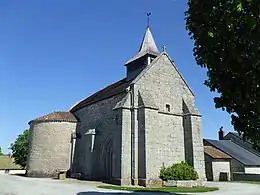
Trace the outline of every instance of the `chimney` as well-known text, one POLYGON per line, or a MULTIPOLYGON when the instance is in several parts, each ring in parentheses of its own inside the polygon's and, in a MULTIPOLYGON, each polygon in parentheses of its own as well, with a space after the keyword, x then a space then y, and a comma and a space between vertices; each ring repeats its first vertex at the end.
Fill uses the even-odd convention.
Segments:
POLYGON ((225 135, 225 133, 222 126, 221 127, 219 131, 218 130, 219 140, 223 140, 225 135))

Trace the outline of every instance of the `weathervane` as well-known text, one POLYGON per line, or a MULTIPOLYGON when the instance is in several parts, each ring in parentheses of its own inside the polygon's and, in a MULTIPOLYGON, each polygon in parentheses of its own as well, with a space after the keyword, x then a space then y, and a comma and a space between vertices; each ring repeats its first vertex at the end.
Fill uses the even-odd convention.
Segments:
POLYGON ((148 14, 147 12, 148 22, 148 29, 150 25, 150 18, 151 12, 149 12, 148 14))

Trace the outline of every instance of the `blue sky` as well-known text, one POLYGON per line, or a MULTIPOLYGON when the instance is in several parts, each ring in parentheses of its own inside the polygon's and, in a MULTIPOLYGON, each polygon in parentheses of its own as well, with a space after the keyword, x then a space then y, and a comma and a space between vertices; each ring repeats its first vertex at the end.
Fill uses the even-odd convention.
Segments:
POLYGON ((232 130, 230 123, 230 117, 225 112, 215 109, 213 101, 214 95, 202 84, 206 77, 205 70, 197 66, 192 53, 193 41, 189 39, 188 33, 185 29, 184 13, 187 8, 187 0, 112 0, 108 1, 100 0, 80 0, 74 1, 70 0, 11 0, 0 0, 0 87, 1 91, 0 100, 1 104, 0 121, 0 145, 6 153, 11 142, 28 127, 28 121, 42 115, 59 110, 68 110, 73 104, 100 89, 124 77, 125 73, 124 63, 138 51, 147 23, 146 12, 152 12, 151 23, 151 30, 159 48, 165 43, 167 47, 167 52, 176 63, 178 68, 196 95, 196 104, 203 116, 203 136, 209 138, 216 138, 219 127, 223 125, 226 130, 232 130))

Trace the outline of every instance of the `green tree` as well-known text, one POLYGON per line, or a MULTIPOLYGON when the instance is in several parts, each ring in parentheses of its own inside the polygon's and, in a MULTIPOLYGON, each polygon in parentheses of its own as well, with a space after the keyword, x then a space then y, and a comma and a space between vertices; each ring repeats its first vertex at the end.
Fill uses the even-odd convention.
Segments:
POLYGON ((25 168, 26 167, 28 151, 28 138, 29 130, 25 130, 22 134, 18 135, 18 136, 15 142, 11 144, 10 148, 12 151, 12 155, 14 159, 15 164, 19 165, 23 168, 25 168))
POLYGON ((3 155, 2 148, 0 146, 0 155, 3 155))
POLYGON ((213 92, 219 93, 214 99, 215 107, 226 111, 231 115, 233 128, 244 136, 243 137, 253 142, 256 146, 260 144, 260 16, 260 0, 188 0, 188 9, 186 13, 186 27, 189 32, 190 37, 194 40, 194 48, 193 50, 196 61, 199 66, 206 68, 208 77, 204 84, 213 92))

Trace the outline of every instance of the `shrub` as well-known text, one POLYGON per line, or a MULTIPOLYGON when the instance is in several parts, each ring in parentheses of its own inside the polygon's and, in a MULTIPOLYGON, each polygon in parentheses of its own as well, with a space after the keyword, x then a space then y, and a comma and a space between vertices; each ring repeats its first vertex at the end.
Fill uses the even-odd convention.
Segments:
POLYGON ((163 181, 172 180, 194 180, 198 179, 198 175, 197 173, 192 166, 188 165, 186 162, 182 162, 180 163, 174 164, 171 166, 167 167, 163 167, 160 171, 160 176, 159 176, 163 181))

